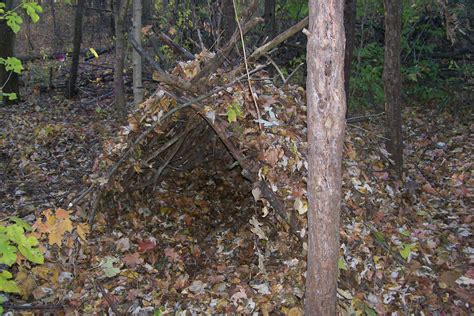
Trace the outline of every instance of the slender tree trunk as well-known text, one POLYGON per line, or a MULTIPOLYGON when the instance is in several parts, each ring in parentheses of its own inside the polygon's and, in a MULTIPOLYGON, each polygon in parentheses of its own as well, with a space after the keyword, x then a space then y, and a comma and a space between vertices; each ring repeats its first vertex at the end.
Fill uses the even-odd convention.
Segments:
MULTIPOLYGON (((0 19, 0 58, 15 57, 15 45, 16 35, 7 24, 5 19, 0 19)), ((0 65, 0 92, 9 93, 15 93, 19 99, 19 87, 18 74, 14 72, 7 71, 3 65, 0 65)), ((1 2, 6 4, 5 11, 11 10, 13 7, 13 1, 0 1, 1 2)), ((10 104, 16 101, 5 101, 10 104)))
POLYGON ((75 94, 75 85, 77 80, 79 61, 80 51, 82 39, 82 23, 84 11, 85 0, 78 0, 75 17, 75 24, 74 35, 73 50, 71 67, 69 80, 66 85, 66 98, 72 98, 75 94))
POLYGON ((120 120, 124 120, 126 117, 126 111, 125 90, 123 78, 124 67, 125 49, 125 30, 124 25, 127 11, 130 0, 122 0, 120 4, 115 6, 119 10, 115 18, 116 41, 115 46, 116 51, 115 52, 114 81, 115 102, 115 106, 117 114, 120 120))
POLYGON ((401 93, 401 74, 400 70, 401 42, 401 0, 384 0, 385 14, 385 56, 383 76, 385 99, 386 125, 387 140, 387 148, 394 162, 394 168, 395 176, 402 180, 403 168, 403 150, 402 127, 401 110, 402 106, 401 93))
POLYGON ((356 14, 356 10, 357 0, 345 0, 344 7, 344 23, 346 43, 345 46, 344 74, 344 78, 346 98, 346 103, 348 106, 350 87, 350 79, 351 65, 353 58, 353 52, 355 44, 355 30, 356 14))
POLYGON ((154 10, 154 1, 152 0, 143 0, 142 20, 143 23, 141 24, 146 25, 151 22, 153 16, 154 10))
POLYGON ((232 0, 222 0, 222 25, 221 23, 222 29, 222 35, 226 43, 229 40, 236 29, 237 27, 235 16, 234 8, 232 0))
POLYGON ((336 315, 337 264, 339 252, 339 223, 342 181, 342 155, 345 126, 346 101, 344 89, 344 48, 343 1, 331 1, 309 0, 309 27, 307 53, 307 61, 308 75, 307 79, 308 125, 308 144, 309 148, 308 161, 309 172, 308 183, 308 200, 309 204, 308 219, 308 264, 306 282, 305 315, 336 315))
POLYGON ((276 5, 276 0, 265 0, 264 5, 264 18, 267 31, 267 33, 272 39, 277 32, 276 27, 276 19, 275 15, 276 5))
POLYGON ((55 2, 54 0, 50 0, 49 2, 52 18, 53 26, 53 30, 55 37, 55 42, 54 40, 55 46, 53 50, 58 51, 63 48, 63 40, 59 29, 58 26, 56 15, 55 2))
MULTIPOLYGON (((132 58, 133 64, 133 86, 134 100, 134 104, 140 104, 143 100, 144 93, 142 81, 142 58, 140 54, 135 50, 133 50, 132 58)), ((142 20, 141 22, 142 14, 142 5, 141 0, 133 0, 133 37, 137 43, 141 44, 141 34, 142 20)))

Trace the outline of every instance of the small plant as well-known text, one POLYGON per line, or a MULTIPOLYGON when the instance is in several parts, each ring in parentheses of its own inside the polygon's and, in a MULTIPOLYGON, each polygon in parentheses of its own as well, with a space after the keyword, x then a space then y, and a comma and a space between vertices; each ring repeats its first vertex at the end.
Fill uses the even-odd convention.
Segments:
MULTIPOLYGON (((22 265, 21 261, 16 260, 19 252, 26 260, 36 264, 44 264, 44 258, 42 253, 38 246, 39 242, 37 238, 28 234, 32 229, 30 225, 22 219, 15 217, 11 217, 8 222, 0 224, 0 262, 3 266, 0 273, 0 292, 9 293, 20 293, 20 289, 14 280, 12 272, 3 268, 4 267, 10 268, 16 263, 22 265)), ((3 307, 0 305, 0 313, 3 313, 3 307)), ((4 302, 4 298, 1 298, 0 304, 4 302)))

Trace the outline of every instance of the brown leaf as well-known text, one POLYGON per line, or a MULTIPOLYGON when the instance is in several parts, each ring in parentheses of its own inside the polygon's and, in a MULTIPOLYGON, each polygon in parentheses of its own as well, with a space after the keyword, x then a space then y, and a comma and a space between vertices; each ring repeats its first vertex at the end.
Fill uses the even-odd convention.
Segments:
POLYGON ((144 260, 145 259, 141 258, 139 253, 137 252, 134 253, 125 255, 122 260, 128 267, 133 268, 139 265, 143 264, 144 260))
POLYGON ((422 186, 422 190, 426 193, 433 195, 438 195, 438 192, 432 187, 430 183, 426 182, 428 183, 426 183, 422 186))

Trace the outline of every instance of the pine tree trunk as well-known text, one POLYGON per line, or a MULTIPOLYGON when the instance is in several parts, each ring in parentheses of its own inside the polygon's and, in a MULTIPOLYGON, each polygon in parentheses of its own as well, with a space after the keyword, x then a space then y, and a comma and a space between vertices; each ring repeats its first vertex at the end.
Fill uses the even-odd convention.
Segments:
POLYGON ((70 75, 69 79, 66 85, 66 98, 70 99, 76 94, 75 85, 77 80, 79 61, 81 44, 82 40, 82 23, 84 11, 85 0, 78 0, 75 17, 74 39, 73 46, 73 50, 71 66, 70 75))
POLYGON ((401 110, 402 106, 401 93, 401 74, 400 70, 401 42, 401 0, 384 0, 385 14, 385 56, 383 76, 385 99, 386 122, 387 146, 389 152, 394 163, 394 175, 402 180, 403 168, 403 150, 402 127, 401 110))
POLYGON ((346 101, 344 89, 344 48, 343 1, 331 1, 309 0, 309 27, 307 53, 307 62, 308 74, 307 79, 308 125, 308 144, 309 148, 308 159, 309 174, 308 179, 308 243, 305 308, 305 315, 336 315, 337 264, 339 253, 339 223, 342 181, 342 155, 345 126, 346 101))

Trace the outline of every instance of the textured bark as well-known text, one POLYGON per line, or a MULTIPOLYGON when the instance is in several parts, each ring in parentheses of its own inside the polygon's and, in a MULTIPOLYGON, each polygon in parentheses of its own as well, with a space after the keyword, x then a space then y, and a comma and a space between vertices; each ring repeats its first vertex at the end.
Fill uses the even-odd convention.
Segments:
POLYGON ((124 27, 126 15, 129 3, 129 0, 122 0, 120 4, 115 6, 119 10, 115 18, 116 42, 115 49, 116 47, 115 55, 114 78, 115 106, 116 111, 118 116, 121 120, 125 119, 126 114, 125 91, 123 77, 124 66, 125 48, 125 29, 124 27))
POLYGON ((355 44, 355 30, 356 14, 356 10, 357 0, 345 0, 344 7, 344 24, 346 41, 345 48, 344 73, 344 79, 346 98, 346 103, 348 104, 350 88, 350 77, 351 65, 353 57, 353 52, 355 44))
POLYGON ((143 0, 142 20, 143 24, 145 25, 152 22, 153 15, 154 13, 154 1, 152 0, 143 0))
POLYGON ((402 178, 403 168, 403 150, 402 127, 401 110, 402 106, 401 93, 401 76, 400 67, 401 45, 401 0, 384 0, 385 14, 385 56, 383 78, 385 97, 386 127, 386 132, 388 140, 387 145, 388 150, 394 163, 394 175, 400 179, 402 178))
POLYGON ((275 14, 276 6, 276 0, 265 0, 264 5, 264 17, 267 34, 271 39, 276 33, 276 18, 275 14))
MULTIPOLYGON (((15 34, 7 24, 5 19, 0 19, 0 58, 15 57, 15 41, 16 37, 15 34)), ((18 74, 6 70, 4 66, 0 64, 0 90, 6 93, 16 93, 17 97, 19 97, 19 89, 18 74)), ((13 8, 13 1, 0 1, 1 2, 6 4, 5 8, 7 12, 13 8)), ((8 103, 13 103, 16 101, 5 101, 8 103)))
POLYGON ((230 40, 234 32, 237 28, 234 9, 233 2, 232 0, 222 0, 222 35, 224 39, 224 43, 230 40))
POLYGON ((329 1, 309 0, 309 26, 307 56, 308 75, 307 80, 308 124, 308 144, 309 148, 308 159, 309 174, 308 181, 308 200, 309 204, 308 219, 308 267, 306 281, 305 315, 336 315, 337 264, 339 251, 339 222, 342 180, 341 175, 342 155, 345 126, 346 99, 344 89, 344 50, 345 40, 343 20, 343 1, 329 1))
POLYGON ((79 62, 80 50, 82 39, 82 23, 84 11, 85 0, 78 0, 75 17, 74 39, 73 46, 73 50, 71 66, 70 75, 66 87, 66 98, 72 98, 75 94, 75 86, 77 79, 79 62))
MULTIPOLYGON (((134 49, 132 54, 133 68, 133 86, 134 100, 134 104, 138 104, 143 101, 144 91, 142 81, 142 58, 140 54, 134 49)), ((142 14, 142 5, 141 0, 133 0, 133 37, 136 42, 141 46, 141 34, 142 20, 141 22, 142 14)))

